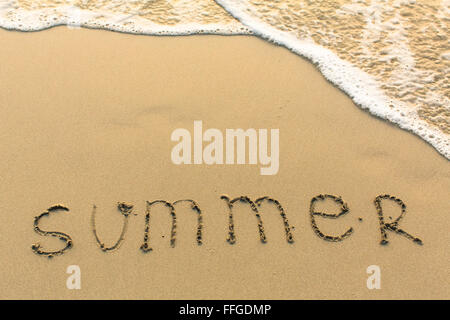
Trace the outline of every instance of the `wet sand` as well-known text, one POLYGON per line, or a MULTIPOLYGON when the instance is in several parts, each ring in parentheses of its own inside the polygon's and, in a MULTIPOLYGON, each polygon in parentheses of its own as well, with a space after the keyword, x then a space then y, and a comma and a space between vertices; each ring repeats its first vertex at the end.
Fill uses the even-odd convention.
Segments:
MULTIPOLYGON (((59 27, 41 32, 25 33, 0 30, 0 105, 2 109, 0 120, 0 178, 0 270, 1 298, 40 298, 209 299, 398 298, 449 298, 449 209, 450 163, 423 140, 359 109, 350 99, 326 81, 310 63, 284 49, 252 37, 232 36, 151 37, 85 29, 75 30, 59 27), (193 120, 202 120, 205 128, 280 128, 280 169, 276 176, 260 176, 258 165, 175 166, 170 159, 172 131, 179 127, 192 130, 193 120), (399 227, 424 241, 422 246, 398 234, 388 231, 389 245, 382 247, 375 198, 382 194, 391 194, 401 199, 408 207, 399 227), (146 201, 159 199, 173 202, 179 199, 192 199, 199 203, 203 216, 203 244, 198 247, 196 239, 197 218, 187 203, 177 205, 177 231, 175 248, 170 248, 171 222, 169 211, 162 206, 153 208, 150 229, 151 252, 144 253, 139 249, 144 239, 146 201), (268 243, 261 243, 256 220, 248 205, 235 203, 234 212, 236 244, 228 244, 229 209, 222 194, 233 198, 245 195, 254 200, 267 195, 277 199, 286 211, 294 241, 291 245, 286 240, 283 222, 275 206, 266 202, 259 208, 268 243), (350 212, 337 219, 316 218, 317 225, 327 234, 340 235, 352 226, 354 232, 342 241, 332 242, 318 238, 311 225, 309 209, 311 199, 320 194, 339 195, 347 204, 350 212), (74 247, 62 255, 50 259, 35 254, 30 248, 38 241, 45 250, 64 247, 58 239, 39 236, 33 229, 33 218, 59 202, 71 209, 42 219, 41 228, 70 234, 74 247), (99 247, 92 232, 91 217, 93 205, 97 206, 96 231, 107 246, 112 246, 121 234, 123 219, 115 206, 118 201, 135 204, 124 239, 118 250, 105 253, 99 247), (82 290, 67 290, 66 267, 79 264, 82 274, 82 290), (381 266, 381 290, 367 290, 368 265, 381 266)), ((386 205, 384 216, 395 219, 401 212, 396 205, 386 205)), ((339 207, 329 205, 328 212, 339 213, 339 207)))

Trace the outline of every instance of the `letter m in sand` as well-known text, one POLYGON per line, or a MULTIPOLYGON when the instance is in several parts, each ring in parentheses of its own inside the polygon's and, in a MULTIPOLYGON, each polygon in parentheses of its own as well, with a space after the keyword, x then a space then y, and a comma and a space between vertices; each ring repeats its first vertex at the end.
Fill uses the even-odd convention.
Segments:
POLYGON ((259 234, 261 242, 265 243, 267 241, 266 236, 264 230, 263 223, 258 209, 261 205, 264 200, 275 205, 280 213, 283 221, 286 237, 287 243, 292 243, 294 242, 289 223, 284 209, 281 205, 278 200, 266 196, 259 198, 253 202, 250 198, 246 196, 242 196, 232 199, 225 195, 224 194, 221 198, 225 200, 229 208, 229 235, 227 241, 231 244, 236 243, 236 239, 234 227, 233 211, 233 207, 235 203, 239 201, 245 203, 249 204, 256 217, 258 225, 259 234))

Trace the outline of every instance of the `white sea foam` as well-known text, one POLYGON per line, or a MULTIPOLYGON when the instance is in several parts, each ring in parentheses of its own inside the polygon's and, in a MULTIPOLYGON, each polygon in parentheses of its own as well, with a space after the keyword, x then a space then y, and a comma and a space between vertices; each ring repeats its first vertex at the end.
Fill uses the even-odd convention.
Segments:
MULTIPOLYGON (((249 1, 237 0, 215 0, 229 12, 247 26, 253 30, 255 34, 275 43, 285 46, 294 52, 309 59, 316 64, 325 77, 349 95, 355 103, 379 117, 395 123, 402 128, 415 133, 436 148, 441 154, 450 160, 450 135, 420 118, 417 108, 413 108, 399 99, 392 99, 380 88, 383 84, 373 76, 351 63, 339 57, 336 53, 312 40, 308 31, 302 36, 286 28, 282 29, 279 21, 274 22, 269 19, 262 19, 260 12, 248 5, 249 1)), ((387 27, 396 32, 389 51, 391 52, 381 53, 388 59, 392 58, 401 59, 400 66, 401 73, 393 74, 390 80, 396 81, 402 86, 408 86, 415 80, 427 81, 425 75, 429 75, 428 81, 433 81, 433 73, 421 73, 415 68, 415 61, 407 47, 398 45, 406 35, 391 25, 387 27)), ((388 1, 371 1, 372 8, 359 5, 365 1, 353 1, 352 5, 344 6, 340 9, 355 11, 359 14, 368 12, 371 17, 365 30, 365 38, 361 45, 370 45, 374 43, 367 38, 371 37, 377 42, 379 36, 373 34, 383 31, 379 26, 380 20, 377 14, 381 12, 380 5, 385 5, 388 1)), ((448 116, 450 106, 447 98, 437 95, 431 96, 427 103, 439 102, 439 106, 443 106, 448 116)), ((396 1, 395 5, 400 6, 406 3, 408 6, 416 1, 396 1)), ((443 118, 443 123, 448 124, 449 118, 443 118)), ((420 90, 420 85, 414 88, 420 90)))
POLYGON ((448 83, 450 47, 448 43, 449 9, 450 0, 444 0, 439 5, 418 4, 413 0, 352 0, 329 1, 321 7, 310 1, 279 0, 275 1, 257 0, 182 0, 177 1, 109 0, 43 0, 39 1, 13 0, 0 0, 0 27, 24 31, 38 31, 58 25, 78 26, 149 35, 183 35, 204 33, 221 34, 254 34, 285 47, 314 62, 326 78, 349 95, 356 104, 374 114, 416 134, 435 147, 441 154, 450 160, 450 87, 448 83))
POLYGON ((78 0, 54 1, 44 0, 31 2, 28 6, 23 6, 19 0, 0 0, 0 27, 7 29, 25 31, 37 31, 60 25, 67 25, 75 28, 80 27, 96 28, 131 33, 153 35, 183 35, 209 33, 214 34, 252 34, 250 30, 230 16, 212 0, 191 1, 191 0, 167 2, 172 10, 168 10, 162 5, 157 6, 160 1, 126 0, 98 1, 78 0), (216 13, 211 8, 219 9, 222 16, 207 16, 216 13), (148 8, 143 8, 146 3, 156 3, 148 8))

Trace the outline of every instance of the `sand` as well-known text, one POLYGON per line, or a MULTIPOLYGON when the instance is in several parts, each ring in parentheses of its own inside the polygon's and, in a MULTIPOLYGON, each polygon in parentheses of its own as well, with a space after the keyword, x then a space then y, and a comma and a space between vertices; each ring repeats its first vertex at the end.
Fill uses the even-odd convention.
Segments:
MULTIPOLYGON (((0 30, 0 104, 2 111, 0 122, 0 178, 0 270, 1 298, 62 299, 219 299, 404 298, 450 298, 448 193, 450 186, 450 169, 448 161, 423 140, 359 109, 349 98, 325 80, 310 63, 282 48, 248 36, 214 36, 158 37, 130 35, 104 31, 59 27, 35 34, 0 30), (261 176, 257 166, 173 165, 170 159, 170 133, 178 127, 192 130, 193 120, 202 120, 207 128, 280 128, 280 170, 276 176, 261 176), (256 218, 246 204, 235 204, 234 216, 237 242, 233 245, 228 244, 228 208, 223 193, 233 198, 245 195, 253 199, 268 195, 281 202, 291 226, 294 243, 287 243, 282 219, 273 204, 265 203, 260 211, 268 243, 260 243, 256 218), (423 241, 422 246, 389 231, 389 245, 382 247, 375 197, 386 193, 399 197, 406 205, 406 214, 399 226, 423 241), (165 207, 152 207, 150 240, 153 251, 146 253, 139 250, 144 238, 146 202, 158 199, 174 202, 179 199, 194 199, 200 205, 203 216, 203 245, 197 246, 195 212, 186 204, 177 204, 177 232, 175 249, 170 247, 171 218, 165 207), (348 204, 349 212, 338 219, 316 218, 317 225, 328 234, 342 234, 351 226, 354 232, 341 242, 324 241, 316 235, 310 223, 309 204, 312 198, 323 193, 338 195, 348 204), (30 247, 38 241, 44 249, 60 248, 65 245, 54 238, 42 237, 33 231, 34 218, 55 204, 65 204, 71 211, 55 213, 41 220, 40 228, 68 233, 73 240, 73 248, 51 259, 35 254, 30 247), (91 216, 93 205, 97 205, 96 230, 107 246, 112 246, 119 237, 124 219, 117 210, 117 201, 135 204, 124 239, 118 250, 104 253, 98 246, 92 231, 91 216), (67 290, 66 267, 79 264, 82 275, 82 290, 67 290), (377 264, 381 269, 381 290, 368 290, 366 267, 377 264)), ((386 207, 385 216, 398 217, 399 207, 386 207)), ((329 206, 329 212, 338 213, 337 207, 329 206)))

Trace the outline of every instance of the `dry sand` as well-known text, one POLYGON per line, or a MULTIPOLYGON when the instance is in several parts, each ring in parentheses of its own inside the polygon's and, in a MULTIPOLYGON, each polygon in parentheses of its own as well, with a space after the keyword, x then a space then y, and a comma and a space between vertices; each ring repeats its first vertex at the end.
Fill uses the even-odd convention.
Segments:
MULTIPOLYGON (((2 111, 0 122, 0 178, 0 274, 1 298, 132 298, 158 299, 250 298, 265 299, 333 298, 450 298, 449 269, 449 211, 450 169, 448 161, 419 138, 362 111, 346 96, 327 82, 311 64, 286 50, 253 37, 233 36, 150 37, 91 30, 71 30, 61 27, 37 33, 0 31, 0 104, 2 111), (193 120, 202 120, 205 128, 280 128, 280 172, 274 176, 261 176, 257 166, 176 166, 170 162, 170 133, 177 128, 192 129, 193 120), (237 205, 235 215, 237 244, 227 244, 228 210, 221 194, 276 197, 285 208, 293 230, 294 244, 286 243, 282 221, 276 210, 266 203, 261 211, 268 243, 259 242, 256 219, 245 205, 237 205), (196 199, 204 214, 204 244, 199 247, 195 241, 196 216, 187 205, 177 207, 178 231, 176 248, 170 248, 170 217, 164 208, 154 209, 150 234, 153 252, 145 254, 139 250, 144 234, 145 200, 163 199, 173 201, 185 198, 196 199), (389 233, 390 245, 381 247, 377 213, 373 201, 376 196, 385 193, 396 195, 407 204, 407 213, 400 226, 425 241, 422 247, 397 234, 389 233), (351 225, 355 232, 342 242, 331 243, 318 238, 311 227, 308 212, 310 199, 320 193, 340 194, 349 205, 350 213, 336 220, 318 218, 319 228, 330 234, 341 234, 351 225), (70 213, 57 213, 41 222, 42 229, 63 231, 73 237, 74 247, 63 255, 50 259, 34 254, 30 246, 38 241, 46 249, 61 248, 60 241, 39 236, 33 230, 33 218, 57 202, 70 207, 70 213), (112 245, 119 236, 123 221, 115 206, 117 200, 134 203, 137 215, 129 218, 129 229, 119 251, 103 253, 97 245, 91 229, 90 219, 93 203, 97 205, 97 231, 107 245, 112 245), (80 265, 82 274, 82 290, 67 290, 65 268, 73 264, 80 265), (374 264, 381 267, 382 290, 368 290, 366 268, 374 264)), ((398 216, 398 208, 393 206, 386 216, 398 216)))

